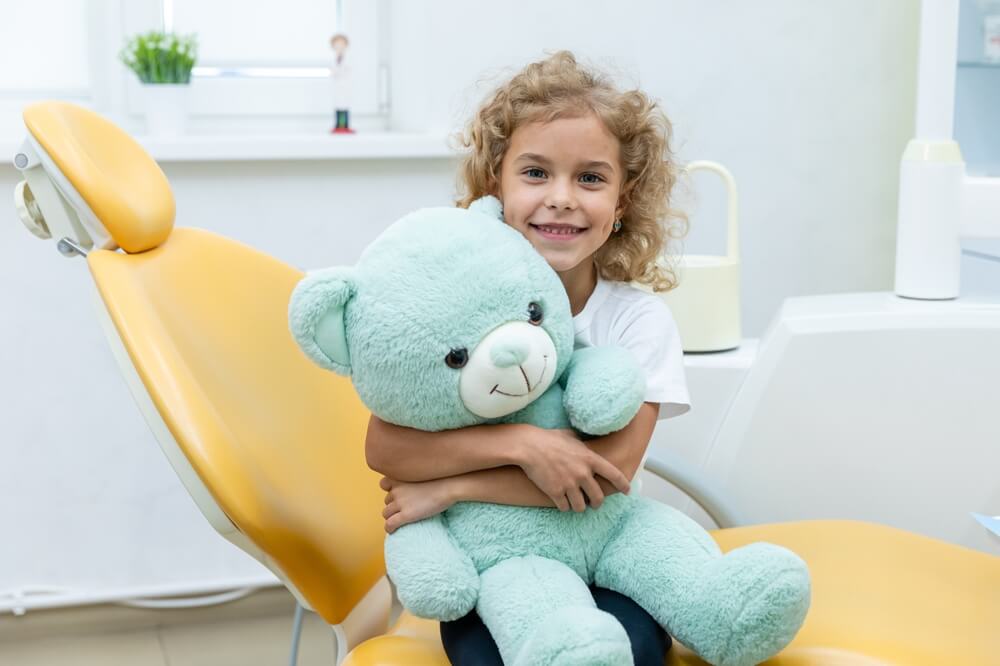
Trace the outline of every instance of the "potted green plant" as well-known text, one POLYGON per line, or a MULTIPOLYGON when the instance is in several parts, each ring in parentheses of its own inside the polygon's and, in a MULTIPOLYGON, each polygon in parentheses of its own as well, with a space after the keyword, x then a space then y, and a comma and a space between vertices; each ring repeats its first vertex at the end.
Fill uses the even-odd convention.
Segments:
POLYGON ((191 73, 197 58, 197 43, 194 35, 179 35, 171 32, 151 31, 130 38, 120 55, 121 61, 135 73, 142 84, 147 122, 147 131, 154 135, 177 135, 183 133, 187 114, 187 100, 189 92, 191 73))

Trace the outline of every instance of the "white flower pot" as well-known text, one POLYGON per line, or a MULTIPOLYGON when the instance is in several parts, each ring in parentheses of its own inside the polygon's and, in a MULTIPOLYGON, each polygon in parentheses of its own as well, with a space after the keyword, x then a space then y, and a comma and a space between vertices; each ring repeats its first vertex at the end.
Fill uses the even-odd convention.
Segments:
POLYGON ((178 136, 184 134, 188 113, 188 100, 190 88, 190 84, 142 84, 147 126, 147 133, 152 136, 178 136))

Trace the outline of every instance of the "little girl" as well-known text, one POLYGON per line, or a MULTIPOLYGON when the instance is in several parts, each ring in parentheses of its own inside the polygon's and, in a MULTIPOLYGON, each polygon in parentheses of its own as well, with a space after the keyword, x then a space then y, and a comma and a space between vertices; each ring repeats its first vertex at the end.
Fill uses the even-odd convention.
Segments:
MULTIPOLYGON (((601 76, 580 66, 571 53, 563 51, 528 66, 497 90, 478 111, 463 136, 468 151, 461 169, 465 192, 458 205, 462 207, 489 193, 502 201, 504 221, 524 235, 559 275, 569 296, 578 346, 618 345, 630 350, 644 367, 647 384, 645 402, 632 422, 619 432, 582 443, 573 431, 546 430, 525 424, 486 425, 434 433, 401 428, 372 417, 365 446, 369 465, 384 475, 386 531, 442 512, 458 501, 475 501, 579 511, 599 506, 608 493, 629 491, 629 479, 638 474, 657 419, 685 413, 689 406, 680 341, 674 321, 660 297, 629 285, 638 281, 660 292, 675 287, 673 275, 655 262, 667 239, 683 235, 685 220, 668 206, 677 171, 669 147, 671 126, 659 107, 639 90, 621 92, 601 76)), ((618 618, 630 636, 636 665, 661 664, 671 641, 651 617, 632 600, 607 589, 592 588, 597 606, 618 618)), ((502 664, 492 637, 474 611, 464 618, 440 625, 443 644, 452 664, 502 664)))

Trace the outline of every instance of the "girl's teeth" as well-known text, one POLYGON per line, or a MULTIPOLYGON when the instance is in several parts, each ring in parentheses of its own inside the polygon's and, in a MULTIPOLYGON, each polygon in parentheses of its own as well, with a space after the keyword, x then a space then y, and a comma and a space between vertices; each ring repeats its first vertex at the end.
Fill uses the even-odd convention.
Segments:
POLYGON ((578 233, 578 229, 570 227, 560 228, 553 227, 539 226, 538 228, 546 233, 550 233, 562 235, 568 235, 578 233))

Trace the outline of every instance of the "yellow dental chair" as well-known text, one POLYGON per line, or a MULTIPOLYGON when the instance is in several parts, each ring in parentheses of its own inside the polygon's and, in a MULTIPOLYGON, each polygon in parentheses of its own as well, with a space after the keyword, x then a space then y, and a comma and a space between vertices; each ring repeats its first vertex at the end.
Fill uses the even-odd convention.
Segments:
MULTIPOLYGON (((337 639, 337 663, 347 666, 398 666, 447 665, 435 624, 403 613, 389 622, 391 596, 382 561, 382 498, 377 475, 365 465, 363 444, 368 415, 348 381, 316 367, 299 352, 287 329, 287 303, 301 272, 266 255, 212 233, 174 226, 174 203, 169 184, 156 163, 123 131, 91 111, 66 103, 51 102, 28 106, 23 115, 29 133, 14 162, 25 178, 14 194, 20 217, 33 235, 54 240, 62 255, 85 256, 98 293, 98 308, 112 347, 137 402, 168 459, 208 520, 222 535, 269 567, 301 602, 329 623, 337 639)), ((819 521, 720 529, 713 535, 726 550, 760 539, 788 546, 808 562, 813 578, 813 604, 801 633, 783 653, 766 663, 777 666, 850 665, 1000 665, 1000 558, 886 527, 856 522, 819 521)), ((647 468, 689 492, 722 526, 735 522, 725 506, 680 467, 652 461, 647 468)), ((667 665, 702 664, 680 645, 670 651, 667 665)))

